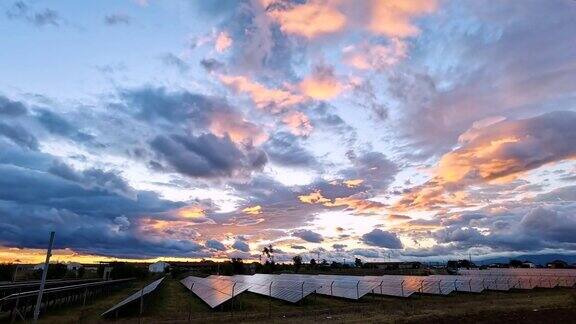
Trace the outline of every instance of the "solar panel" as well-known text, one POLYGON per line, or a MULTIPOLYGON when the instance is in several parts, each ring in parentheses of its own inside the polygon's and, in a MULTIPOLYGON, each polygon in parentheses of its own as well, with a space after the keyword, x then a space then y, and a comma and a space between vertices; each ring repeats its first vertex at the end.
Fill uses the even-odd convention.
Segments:
POLYGON ((289 278, 305 280, 308 282, 322 286, 315 291, 320 294, 343 298, 356 300, 371 292, 378 287, 378 283, 362 281, 360 280, 352 280, 339 276, 336 278, 322 278, 321 276, 311 275, 285 274, 281 274, 281 275, 289 278))
POLYGON ((247 291, 294 303, 299 301, 319 289, 321 285, 303 280, 297 280, 283 279, 279 276, 271 275, 255 275, 251 276, 243 275, 238 275, 234 276, 209 276, 215 278, 248 284, 250 287, 247 291))
POLYGON ((481 279, 477 277, 473 277, 452 275, 434 275, 429 277, 431 277, 442 280, 448 284, 452 284, 454 288, 454 291, 461 292, 479 293, 483 291, 484 287, 481 279))
POLYGON ((502 290, 506 290, 503 281, 510 282, 507 288, 526 289, 532 289, 537 287, 546 288, 553 288, 558 286, 567 287, 572 287, 576 282, 576 271, 573 269, 548 269, 526 268, 496 268, 498 269, 477 270, 479 269, 464 270, 460 270, 460 273, 465 276, 473 276, 481 278, 488 282, 489 289, 502 290))
POLYGON ((405 287, 403 280, 386 280, 385 276, 350 276, 328 275, 319 275, 320 277, 336 279, 341 278, 349 280, 360 280, 364 282, 372 283, 378 285, 373 289, 372 293, 376 294, 392 296, 401 297, 408 297, 413 294, 416 290, 411 290, 407 287, 405 287))
POLYGON ((195 294, 212 308, 216 307, 231 299, 250 288, 249 284, 231 281, 218 278, 204 278, 189 276, 180 281, 184 286, 195 294))
POLYGON ((163 277, 149 284, 143 288, 131 295, 100 315, 104 316, 113 312, 137 300, 142 297, 147 295, 155 291, 166 277, 163 277))

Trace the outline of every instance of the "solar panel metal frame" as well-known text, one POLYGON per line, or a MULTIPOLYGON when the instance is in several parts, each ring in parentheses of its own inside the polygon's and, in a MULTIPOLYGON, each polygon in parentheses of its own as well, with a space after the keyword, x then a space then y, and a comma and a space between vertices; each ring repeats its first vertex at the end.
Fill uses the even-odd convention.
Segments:
POLYGON ((332 279, 322 278, 316 275, 282 274, 280 276, 305 279, 311 282, 321 285, 321 287, 316 292, 320 294, 349 299, 357 300, 371 292, 378 287, 378 284, 359 280, 332 279))
POLYGON ((187 289, 191 291, 208 305, 212 308, 214 308, 232 299, 243 292, 247 291, 250 287, 250 285, 217 278, 203 278, 192 276, 188 276, 180 281, 187 289))
POLYGON ((319 275, 320 277, 331 278, 340 278, 352 280, 359 280, 376 284, 378 285, 370 292, 376 294, 399 297, 408 297, 417 291, 411 290, 404 286, 404 280, 386 280, 385 276, 362 276, 340 275, 319 275))
POLYGON ((477 277, 466 276, 452 275, 433 275, 429 277, 431 277, 440 279, 452 284, 454 287, 454 291, 458 292, 477 293, 481 293, 484 289, 482 282, 482 280, 477 277))
POLYGON ((320 288, 320 285, 304 280, 296 280, 284 279, 279 276, 270 275, 264 276, 259 276, 237 275, 235 276, 210 276, 209 278, 213 277, 225 280, 246 283, 250 285, 248 291, 265 296, 282 300, 293 303, 297 303, 304 298, 313 293, 320 288))
POLYGON ((136 292, 126 298, 109 309, 100 315, 105 316, 137 300, 154 292, 158 288, 165 278, 166 277, 161 278, 156 280, 152 282, 136 292))

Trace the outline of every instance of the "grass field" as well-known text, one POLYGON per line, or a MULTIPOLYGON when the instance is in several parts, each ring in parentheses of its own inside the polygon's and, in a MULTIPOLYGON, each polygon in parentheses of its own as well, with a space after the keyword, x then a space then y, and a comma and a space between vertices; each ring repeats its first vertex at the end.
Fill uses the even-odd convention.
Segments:
POLYGON ((399 322, 404 323, 445 323, 457 321, 464 322, 508 323, 521 321, 525 323, 554 322, 572 323, 576 317, 576 289, 538 289, 530 291, 486 292, 479 294, 456 293, 449 296, 438 296, 420 295, 405 299, 370 295, 358 301, 353 301, 317 295, 310 296, 302 303, 295 305, 249 293, 240 294, 235 301, 215 310, 211 309, 182 286, 178 281, 169 278, 154 297, 146 301, 144 315, 139 319, 136 306, 129 314, 122 314, 117 318, 104 320, 99 317, 101 313, 140 287, 142 283, 136 283, 105 298, 98 299, 85 307, 70 307, 52 311, 42 317, 40 323, 95 323, 100 322, 133 323, 185 323, 189 321, 196 323, 219 322, 297 322, 305 323, 323 321, 354 323, 399 322))

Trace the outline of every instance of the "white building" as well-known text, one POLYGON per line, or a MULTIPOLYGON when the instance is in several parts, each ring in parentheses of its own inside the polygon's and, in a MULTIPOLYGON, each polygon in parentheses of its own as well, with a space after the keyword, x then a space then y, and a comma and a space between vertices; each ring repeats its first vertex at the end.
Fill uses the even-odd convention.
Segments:
POLYGON ((81 268, 83 267, 82 264, 75 262, 69 262, 66 264, 68 272, 69 271, 77 271, 81 268))
POLYGON ((157 261, 156 263, 150 264, 148 268, 150 273, 161 273, 165 271, 165 269, 169 267, 170 265, 167 263, 163 261, 157 261))

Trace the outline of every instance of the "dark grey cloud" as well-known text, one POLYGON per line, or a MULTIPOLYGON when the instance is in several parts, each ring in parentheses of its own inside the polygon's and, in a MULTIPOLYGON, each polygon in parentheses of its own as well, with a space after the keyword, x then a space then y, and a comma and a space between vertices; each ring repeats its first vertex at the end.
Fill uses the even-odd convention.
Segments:
POLYGON ((105 24, 110 26, 121 25, 128 25, 131 23, 131 19, 129 15, 119 13, 115 13, 115 14, 106 15, 104 18, 104 22, 105 24))
POLYGON ((271 162, 279 165, 291 167, 297 167, 316 168, 320 165, 316 158, 307 150, 303 147, 300 138, 290 133, 284 132, 277 132, 265 143, 264 148, 271 162))
POLYGON ((348 154, 348 158, 352 164, 352 167, 345 169, 340 172, 341 176, 347 179, 360 179, 364 180, 363 184, 377 190, 386 188, 394 179, 399 170, 397 165, 386 157, 382 152, 369 151, 358 154, 348 154))
POLYGON ((0 136, 3 136, 7 138, 17 145, 33 150, 38 150, 39 144, 37 139, 34 135, 30 133, 24 128, 21 125, 13 123, 10 125, 0 122, 0 136))
POLYGON ((199 136, 188 136, 176 135, 166 136, 160 135, 153 139, 150 144, 154 152, 171 167, 183 174, 193 177, 209 178, 222 177, 230 177, 234 175, 245 175, 260 169, 266 164, 267 160, 265 153, 257 149, 240 150, 228 137, 220 138, 212 134, 204 134, 199 136))
POLYGON ((370 232, 363 235, 362 238, 362 242, 368 245, 381 247, 391 249, 402 249, 403 245, 402 243, 395 233, 390 232, 379 229, 375 229, 370 232))
POLYGON ((291 249, 302 250, 306 250, 307 248, 305 246, 299 245, 291 245, 291 247, 290 245, 291 249))
POLYGON ((205 242, 205 246, 208 248, 219 251, 225 251, 226 249, 225 245, 217 240, 212 239, 205 242))
POLYGON ((217 71, 223 68, 225 65, 224 63, 212 58, 208 58, 210 59, 203 59, 200 61, 200 65, 208 72, 217 71))
POLYGON ((235 240, 235 241, 231 247, 235 249, 244 252, 249 252, 250 250, 249 244, 244 241, 240 240, 235 240))
POLYGON ((323 241, 324 240, 321 234, 314 232, 310 230, 297 230, 292 233, 292 236, 300 238, 305 241, 315 243, 319 243, 323 241))
POLYGON ((16 117, 21 116, 27 114, 28 110, 25 105, 21 102, 17 101, 13 101, 6 97, 0 95, 0 116, 16 117))
POLYGON ((184 240, 168 237, 157 237, 151 240, 149 235, 141 235, 139 224, 143 217, 159 216, 168 211, 183 207, 184 203, 177 203, 161 199, 156 193, 136 190, 132 188, 113 170, 88 169, 80 172, 62 163, 59 159, 44 153, 25 150, 0 142, 0 244, 9 247, 40 248, 45 246, 48 232, 56 229, 56 248, 68 247, 78 252, 134 258, 153 257, 163 255, 175 255, 195 257, 210 256, 201 245, 188 239, 184 240))
POLYGON ((69 138, 75 141, 80 142, 89 142, 94 140, 94 136, 81 131, 75 126, 59 114, 49 110, 43 109, 37 109, 36 111, 38 120, 43 127, 51 133, 54 134, 69 138))
POLYGON ((230 109, 228 104, 223 99, 215 97, 192 93, 185 91, 170 91, 162 87, 143 87, 136 89, 125 89, 120 92, 120 98, 126 111, 133 114, 138 118, 152 122, 156 122, 160 119, 164 121, 169 122, 172 127, 177 124, 193 120, 196 125, 207 125, 211 114, 222 109, 230 109))
POLYGON ((334 250, 339 251, 343 251, 347 246, 348 245, 342 244, 333 244, 332 246, 334 250))

